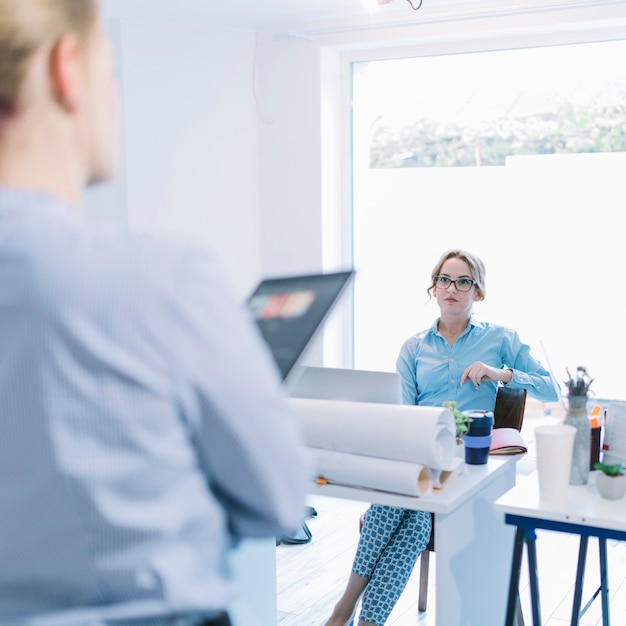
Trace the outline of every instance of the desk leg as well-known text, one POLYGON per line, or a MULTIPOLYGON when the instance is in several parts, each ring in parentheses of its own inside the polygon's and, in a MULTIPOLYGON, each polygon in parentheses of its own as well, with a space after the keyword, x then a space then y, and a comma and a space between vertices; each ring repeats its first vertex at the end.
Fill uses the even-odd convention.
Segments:
POLYGON ((580 543, 577 570, 573 604, 572 611, 571 626, 578 626, 580 617, 580 612, 582 596, 582 591, 588 543, 589 536, 580 536, 580 543))
POLYGON ((511 549, 516 527, 505 523, 504 516, 495 509, 493 502, 515 484, 515 464, 507 464, 506 471, 497 476, 466 501, 447 514, 439 513, 435 514, 436 553, 437 557, 435 594, 436 601, 435 626, 489 626, 495 624, 501 625, 506 612, 507 595, 511 565, 511 549))
POLYGON ((608 573, 607 562, 606 539, 602 537, 599 537, 599 554, 600 568, 601 590, 602 616, 602 622, 603 626, 609 626, 609 611, 608 588, 608 573))
POLYGON ((524 541, 524 528, 518 527, 516 531, 513 554, 509 587, 505 626, 514 626, 514 618, 516 613, 516 609, 519 603, 519 584, 521 569, 521 564, 524 541))
POLYGON ((525 540, 527 545, 527 549, 529 570, 529 576, 533 622, 533 626, 541 626, 540 609, 539 593, 537 569, 536 542, 536 536, 535 529, 528 527, 525 531, 525 540))

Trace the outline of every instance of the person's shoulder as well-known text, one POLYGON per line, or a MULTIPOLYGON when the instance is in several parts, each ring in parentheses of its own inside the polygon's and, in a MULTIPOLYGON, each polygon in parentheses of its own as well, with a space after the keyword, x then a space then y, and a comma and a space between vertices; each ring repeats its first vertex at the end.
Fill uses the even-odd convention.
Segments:
POLYGON ((120 232, 116 233, 93 233, 92 245, 100 249, 103 258, 109 265, 116 265, 121 264, 138 269, 145 279, 152 275, 165 272, 174 273, 187 270, 191 267, 209 265, 215 262, 210 249, 191 239, 177 238, 169 236, 138 232, 120 232))
POLYGON ((428 328, 418 332, 411 336, 406 339, 403 343, 402 348, 411 352, 415 352, 428 336, 433 335, 436 331, 436 322, 428 328))
POLYGON ((172 300, 177 308, 196 296, 198 291, 217 294, 228 289, 224 269, 210 247, 190 238, 176 237, 143 233, 129 232, 109 238, 103 236, 98 239, 98 245, 104 256, 104 262, 100 269, 104 284, 110 284, 112 290, 136 300, 140 298, 146 301, 159 301, 172 300))
POLYGON ((214 271, 215 260, 209 249, 192 240, 124 230, 111 231, 75 222, 67 225, 48 257, 53 259, 48 274, 50 288, 56 288, 56 297, 61 294, 88 307, 139 309, 142 305, 179 297, 188 284, 211 283, 208 275, 214 271), (66 248, 60 249, 63 241, 66 248))
POLYGON ((482 321, 472 316, 470 322, 474 331, 477 332, 487 334, 494 337, 498 336, 503 337, 513 337, 517 334, 515 330, 497 323, 482 321))
POLYGON ((13 276, 14 297, 29 303, 30 309, 57 314, 71 310, 87 311, 97 316, 120 311, 139 315, 144 306, 158 306, 183 298, 199 284, 209 289, 217 284, 222 271, 210 250, 193 239, 100 226, 91 223, 61 200, 49 194, 0 188, 0 232, 4 269, 13 276))

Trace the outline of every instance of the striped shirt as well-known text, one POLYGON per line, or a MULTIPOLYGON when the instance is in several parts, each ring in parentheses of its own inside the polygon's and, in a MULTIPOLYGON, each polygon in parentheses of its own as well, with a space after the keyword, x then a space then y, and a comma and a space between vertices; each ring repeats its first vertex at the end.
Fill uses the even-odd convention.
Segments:
POLYGON ((196 247, 134 234, 103 234, 86 227, 79 214, 49 195, 0 187, 0 624, 89 624, 151 616, 160 624, 159 617, 194 614, 211 615, 227 606, 233 593, 226 557, 229 549, 244 537, 273 537, 297 528, 303 511, 306 475, 299 450, 299 434, 282 398, 277 368, 243 306, 236 302, 221 278, 215 260, 196 247))

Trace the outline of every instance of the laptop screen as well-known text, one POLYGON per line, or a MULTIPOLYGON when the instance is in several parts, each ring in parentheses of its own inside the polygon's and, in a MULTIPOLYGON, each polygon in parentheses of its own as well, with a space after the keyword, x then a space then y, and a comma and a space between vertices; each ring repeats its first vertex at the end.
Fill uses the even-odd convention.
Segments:
POLYGON ((305 366, 297 366, 301 371, 289 391, 290 397, 303 398, 324 399, 395 404, 402 404, 402 388, 399 374, 392 372, 305 366))
POLYGON ((352 277, 354 270, 340 272, 264 279, 247 300, 248 307, 272 353, 284 380, 289 374, 352 277))

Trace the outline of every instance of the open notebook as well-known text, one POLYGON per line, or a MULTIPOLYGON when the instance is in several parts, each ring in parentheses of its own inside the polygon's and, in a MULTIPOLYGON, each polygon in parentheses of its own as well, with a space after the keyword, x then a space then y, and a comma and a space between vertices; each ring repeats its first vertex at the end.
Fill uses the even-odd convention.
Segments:
POLYGON ((527 448, 521 436, 520 431, 514 428, 505 428, 494 428, 492 431, 492 438, 490 446, 489 454, 496 455, 511 455, 525 453, 527 452, 527 448))

